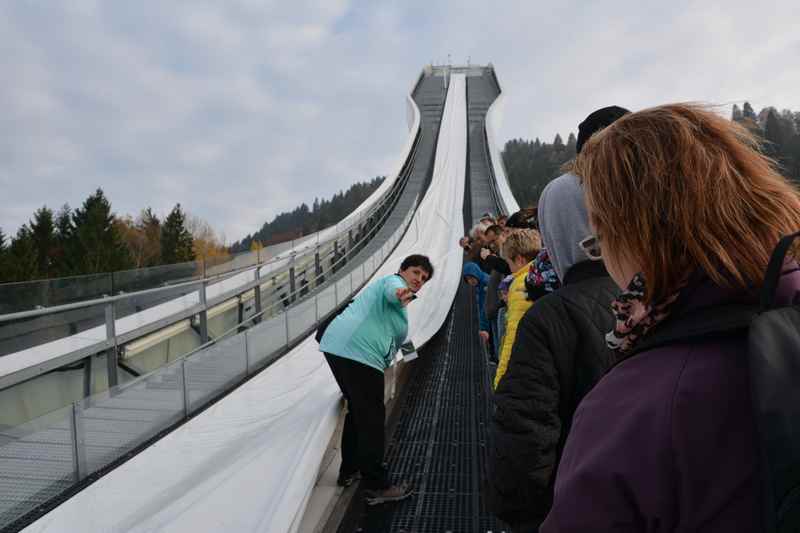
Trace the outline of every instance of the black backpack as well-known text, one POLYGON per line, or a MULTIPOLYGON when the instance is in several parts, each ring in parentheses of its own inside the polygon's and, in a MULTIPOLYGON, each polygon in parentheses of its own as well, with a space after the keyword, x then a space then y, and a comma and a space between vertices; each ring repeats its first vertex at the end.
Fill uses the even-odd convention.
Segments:
POLYGON ((320 343, 328 326, 332 323, 334 319, 340 315, 354 300, 351 299, 346 303, 342 305, 333 312, 326 318, 320 322, 316 331, 315 336, 315 340, 320 343))
POLYGON ((764 532, 769 533, 787 533, 800 531, 800 302, 796 296, 793 305, 776 307, 775 296, 786 255, 795 239, 800 237, 799 231, 780 240, 770 259, 760 297, 760 305, 730 305, 714 311, 713 316, 682 317, 680 327, 671 326, 666 321, 663 328, 659 326, 634 352, 639 352, 660 346, 726 334, 740 330, 747 330, 749 375, 754 415, 758 433, 764 513, 764 532))

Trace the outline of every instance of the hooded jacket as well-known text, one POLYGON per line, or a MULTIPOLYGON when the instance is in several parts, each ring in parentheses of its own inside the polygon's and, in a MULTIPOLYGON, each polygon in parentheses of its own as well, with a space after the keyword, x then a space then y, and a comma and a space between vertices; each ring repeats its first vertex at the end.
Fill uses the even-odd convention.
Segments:
POLYGON ((486 496, 491 510, 507 523, 533 525, 541 523, 551 507, 555 473, 572 420, 573 413, 580 400, 612 365, 612 355, 605 345, 605 334, 613 328, 614 320, 610 306, 618 291, 601 262, 587 260, 576 243, 590 234, 582 190, 573 175, 564 175, 551 182, 545 189, 539 204, 540 224, 543 239, 563 286, 537 300, 519 322, 506 372, 498 382, 494 397, 495 409, 489 424, 486 496))
POLYGON ((507 312, 505 318, 505 332, 502 342, 497 369, 493 383, 493 387, 495 388, 506 371, 511 354, 511 351, 515 340, 518 324, 524 315, 532 306, 534 302, 527 298, 527 292, 525 286, 525 280, 532 262, 531 262, 513 274, 513 280, 508 291, 508 295, 507 312))
POLYGON ((463 273, 463 277, 473 277, 479 281, 475 288, 478 311, 479 319, 479 327, 480 331, 490 331, 490 327, 489 322, 486 316, 485 309, 486 290, 489 279, 489 277, 475 262, 469 261, 464 264, 463 273))
MULTIPOLYGON (((554 505, 541 530, 545 533, 595 531, 701 531, 705 533, 762 532, 755 426, 752 413, 747 357, 747 332, 743 330, 647 349, 619 362, 597 385, 579 405, 558 472, 554 505)), ((663 324, 692 331, 696 326, 695 316, 710 316, 725 305, 755 302, 746 292, 720 288, 707 279, 681 292, 688 303, 673 311, 663 324)), ((790 304, 800 288, 800 272, 796 271, 781 276, 778 292, 778 305, 790 304)), ((648 333, 639 342, 647 343, 648 333)), ((658 325, 650 334, 658 333, 658 325)))

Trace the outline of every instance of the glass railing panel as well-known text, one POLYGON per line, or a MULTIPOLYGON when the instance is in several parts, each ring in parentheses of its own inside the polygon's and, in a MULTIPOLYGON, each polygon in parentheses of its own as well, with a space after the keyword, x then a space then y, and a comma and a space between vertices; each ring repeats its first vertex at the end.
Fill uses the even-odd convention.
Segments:
POLYGON ((76 403, 76 416, 79 447, 79 455, 82 464, 81 471, 86 474, 97 471, 183 418, 185 413, 184 409, 181 361, 176 361, 134 381, 91 396, 76 403))
POLYGON ((114 305, 117 320, 121 320, 131 316, 141 314, 130 320, 125 321, 117 326, 118 333, 126 332, 148 322, 152 322, 190 308, 198 304, 200 300, 199 293, 200 283, 170 288, 161 291, 133 295, 128 298, 117 300, 114 305))
POLYGON ((0 529, 41 505, 56 497, 74 484, 77 477, 72 428, 73 406, 70 405, 15 427, 0 429, 0 529))
POLYGON ((289 334, 291 339, 295 340, 315 325, 316 321, 316 303, 314 297, 301 301, 301 302, 289 309, 288 315, 289 327, 289 334))
POLYGON ((193 412, 244 377, 247 370, 247 355, 244 335, 236 335, 218 342, 190 356, 185 359, 185 375, 189 409, 193 412))
POLYGON ((335 287, 331 285, 322 290, 317 296, 318 304, 318 312, 320 319, 335 309, 336 305, 335 294, 335 287))
POLYGON ((93 274, 87 275, 44 280, 0 284, 0 314, 4 314, 31 310, 41 307, 51 307, 85 300, 98 298, 112 294, 112 280, 110 274, 93 274))
POLYGON ((103 306, 93 306, 84 308, 58 312, 39 316, 0 323, 0 356, 22 351, 41 345, 69 337, 65 342, 65 351, 72 349, 77 349, 102 341, 106 338, 105 327, 105 310, 103 306))
POLYGON ((285 312, 275 316, 267 318, 246 332, 250 368, 256 368, 270 362, 279 352, 287 346, 286 317, 285 312))
POLYGON ((351 273, 352 277, 352 285, 351 290, 357 289, 363 283, 364 279, 363 270, 362 265, 358 265, 351 273))
POLYGON ((115 272, 112 274, 114 295, 122 292, 128 293, 200 279, 202 275, 202 265, 196 261, 190 261, 181 263, 115 272))
POLYGON ((336 302, 337 306, 344 302, 349 301, 350 297, 350 276, 346 276, 336 282, 336 292, 337 300, 336 302))

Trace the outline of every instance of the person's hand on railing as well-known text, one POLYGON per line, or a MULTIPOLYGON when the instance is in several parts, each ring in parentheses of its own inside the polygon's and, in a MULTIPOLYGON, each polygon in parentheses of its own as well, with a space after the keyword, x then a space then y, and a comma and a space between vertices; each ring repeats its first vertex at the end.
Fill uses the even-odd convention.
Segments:
POLYGON ((479 336, 483 343, 488 343, 489 339, 489 332, 481 330, 480 332, 479 330, 479 336))

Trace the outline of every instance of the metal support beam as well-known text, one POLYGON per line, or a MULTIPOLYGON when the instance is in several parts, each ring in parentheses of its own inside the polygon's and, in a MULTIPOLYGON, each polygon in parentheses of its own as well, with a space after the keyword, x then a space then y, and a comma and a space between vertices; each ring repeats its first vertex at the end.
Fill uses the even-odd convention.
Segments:
POLYGON ((243 325, 244 319, 244 304, 241 297, 237 297, 237 324, 239 324, 238 332, 244 331, 247 327, 243 325))
POLYGON ((83 361, 83 397, 85 398, 91 395, 94 388, 92 366, 92 356, 87 356, 83 361))
POLYGON ((201 340, 201 344, 207 343, 209 339, 208 332, 207 309, 207 284, 204 280, 199 290, 199 297, 202 308, 199 314, 199 325, 201 340))
POLYGON ((315 251, 315 255, 314 259, 315 263, 315 279, 314 288, 318 287, 318 286, 325 281, 322 277, 322 270, 320 256, 319 245, 317 244, 315 251))
POLYGON ((294 252, 291 257, 291 265, 289 270, 290 294, 289 302, 295 302, 297 296, 296 293, 296 282, 295 261, 295 257, 294 252))
MULTIPOLYGON (((254 289, 255 309, 255 314, 258 317, 253 320, 253 324, 260 322, 261 319, 260 314, 262 310, 262 304, 261 285, 259 282, 254 289)), ((261 279, 260 268, 256 269, 255 277, 256 281, 261 279)))
POLYGON ((118 349, 115 328, 115 310, 114 303, 110 302, 105 308, 106 336, 107 340, 111 341, 112 345, 106 350, 108 382, 108 387, 111 388, 118 384, 117 362, 118 358, 118 349))
POLYGON ((338 262, 340 254, 339 249, 338 240, 334 240, 334 253, 332 259, 332 263, 331 274, 335 274, 335 273, 339 268, 338 262))
POLYGON ((83 421, 81 415, 81 409, 77 402, 74 402, 72 410, 71 437, 73 438, 74 462, 76 477, 78 481, 83 480, 88 474, 85 441, 85 433, 83 421))

